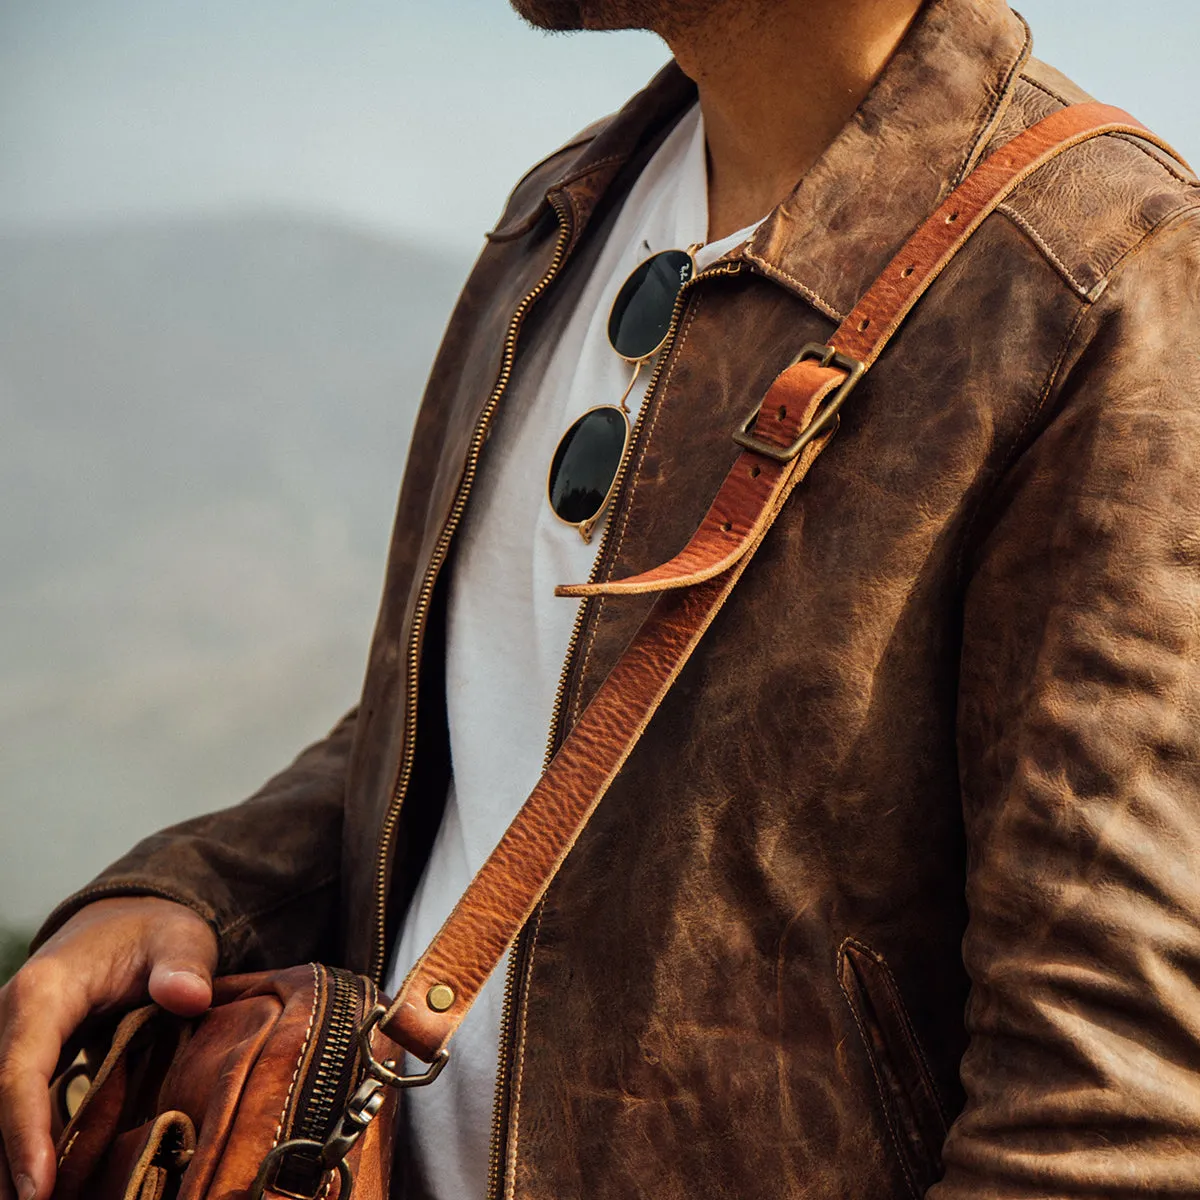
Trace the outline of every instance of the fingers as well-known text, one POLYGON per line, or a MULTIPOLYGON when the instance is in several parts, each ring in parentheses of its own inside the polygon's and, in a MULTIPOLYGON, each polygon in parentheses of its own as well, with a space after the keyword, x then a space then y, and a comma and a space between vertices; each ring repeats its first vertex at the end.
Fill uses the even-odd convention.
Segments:
POLYGON ((10 1173, 2 1145, 0 1145, 0 1200, 29 1200, 37 1194, 37 1189, 32 1179, 22 1173, 15 1182, 10 1173))
POLYGON ((37 953, 0 992, 0 1200, 49 1200, 55 1176, 49 1085, 65 1042, 90 1012, 136 1003, 144 997, 148 986, 155 1001, 178 1015, 197 1015, 210 1005, 217 950, 216 936, 204 920, 185 906, 157 898, 131 897, 99 900, 80 910, 37 953))
POLYGON ((212 1002, 212 978, 217 962, 217 943, 210 926, 189 910, 180 908, 171 920, 156 926, 147 949, 147 959, 150 966, 148 988, 151 998, 165 1009, 180 1016, 195 1016, 205 1011, 212 1002))
POLYGON ((14 1181, 8 1167, 2 1145, 0 1145, 0 1200, 25 1200, 36 1195, 36 1187, 31 1179, 27 1176, 22 1174, 18 1183, 14 1181))
POLYGON ((10 1195, 19 1200, 43 1200, 50 1195, 54 1177, 54 1149, 50 1136, 51 1120, 49 1086, 63 1043, 87 1014, 89 1005, 86 991, 78 979, 69 978, 53 959, 34 959, 0 992, 0 1134, 12 1184, 10 1195))

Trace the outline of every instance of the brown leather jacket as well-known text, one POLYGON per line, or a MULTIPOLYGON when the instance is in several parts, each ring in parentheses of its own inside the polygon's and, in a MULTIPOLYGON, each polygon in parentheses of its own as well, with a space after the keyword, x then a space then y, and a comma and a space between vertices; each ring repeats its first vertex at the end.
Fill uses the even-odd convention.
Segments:
MULTIPOLYGON (((941 1200, 1200 1195, 1200 190, 1187 170, 1143 142, 1111 135, 1071 151, 1020 187, 934 286, 844 411, 840 432, 782 515, 517 944, 497 1109, 495 1193, 535 1200, 715 1197, 920 1197, 941 1200)), ((441 682, 443 569, 512 371, 538 371, 631 180, 695 92, 670 66, 620 112, 537 166, 516 188, 452 316, 417 422, 362 699, 356 711, 247 803, 152 836, 57 911, 48 928, 98 895, 144 891, 189 903, 219 930, 226 970, 325 958, 377 975, 437 822, 449 772, 441 682)), ((730 432, 803 343, 824 341, 904 239, 987 150, 1082 92, 1031 55, 1027 28, 998 0, 931 0, 861 110, 745 249, 710 269, 692 292, 637 428, 635 456, 599 552, 597 578, 630 574, 661 562, 684 544, 737 453, 730 432)), ((549 740, 561 738, 646 612, 650 597, 585 604, 549 740)))

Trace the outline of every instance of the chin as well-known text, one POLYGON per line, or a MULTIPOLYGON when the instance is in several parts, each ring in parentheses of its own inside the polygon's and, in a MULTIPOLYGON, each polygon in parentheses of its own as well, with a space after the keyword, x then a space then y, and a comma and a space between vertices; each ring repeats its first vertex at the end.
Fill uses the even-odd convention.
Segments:
POLYGON ((673 7, 670 0, 510 0, 512 6, 521 17, 536 28, 551 31, 603 30, 608 31, 638 29, 658 31, 667 12, 673 7))
POLYGON ((522 19, 536 28, 552 31, 572 31, 584 28, 580 8, 580 0, 510 0, 511 6, 522 19))

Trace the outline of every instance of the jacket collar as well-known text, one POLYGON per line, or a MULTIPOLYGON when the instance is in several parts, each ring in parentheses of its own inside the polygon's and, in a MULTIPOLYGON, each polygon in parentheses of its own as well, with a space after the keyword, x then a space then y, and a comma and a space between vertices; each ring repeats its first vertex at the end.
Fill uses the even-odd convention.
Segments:
MULTIPOLYGON (((909 235, 977 163, 1001 120, 1031 46, 1027 25, 1001 0, 928 0, 859 109, 785 201, 763 223, 742 254, 756 268, 836 321, 849 311, 909 235)), ((548 192, 566 196, 575 224, 572 246, 622 166, 659 141, 696 98, 695 87, 672 61, 618 112, 567 166, 548 192)))

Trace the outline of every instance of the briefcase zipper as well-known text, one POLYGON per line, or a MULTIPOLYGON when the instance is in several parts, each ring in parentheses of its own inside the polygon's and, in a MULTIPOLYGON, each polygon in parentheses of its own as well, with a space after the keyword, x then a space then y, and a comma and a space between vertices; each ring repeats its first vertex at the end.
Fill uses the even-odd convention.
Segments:
MULTIPOLYGON (((487 1200, 506 1200, 511 1195, 502 1178, 505 1172, 505 1142, 511 1098, 511 1075, 516 1017, 523 1001, 522 982, 530 949, 530 929, 535 925, 540 906, 532 919, 520 933, 509 954, 503 995, 490 1150, 487 1200)), ((621 507, 630 466, 640 453, 646 416, 652 406, 661 375, 670 356, 690 289, 702 280, 739 274, 745 263, 741 259, 722 260, 694 276, 679 290, 668 329, 631 432, 629 450, 619 466, 608 516, 587 583, 595 583, 605 567, 615 518, 621 507)), ((543 773, 557 752, 562 736, 562 719, 569 679, 591 602, 586 599, 579 604, 555 695, 543 764, 543 773)))
POLYGON ((344 1108, 350 1092, 357 1079, 359 1065, 355 1034, 370 1006, 366 1001, 366 981, 360 977, 335 968, 323 968, 328 997, 311 1069, 303 1084, 289 1136, 324 1142, 344 1108))
MULTIPOLYGON (((356 1032, 377 999, 374 986, 360 976, 336 968, 318 967, 315 1004, 321 1020, 312 1041, 314 1048, 302 1078, 290 1114, 283 1114, 287 1126, 279 1141, 301 1141, 323 1146, 344 1114, 348 1100, 363 1070, 356 1040, 356 1032)), ((316 1153, 297 1148, 282 1160, 275 1173, 272 1189, 282 1194, 309 1200, 317 1195, 328 1178, 328 1169, 322 1166, 316 1153)))

